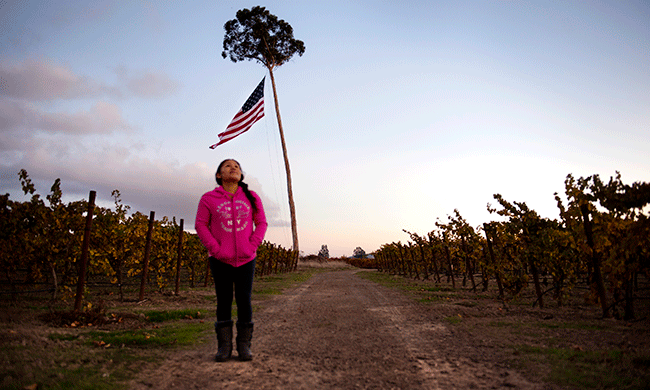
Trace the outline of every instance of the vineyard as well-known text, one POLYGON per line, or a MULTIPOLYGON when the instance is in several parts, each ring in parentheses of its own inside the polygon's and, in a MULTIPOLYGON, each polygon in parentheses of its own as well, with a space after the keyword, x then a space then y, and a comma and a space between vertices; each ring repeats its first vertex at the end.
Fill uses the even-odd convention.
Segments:
MULTIPOLYGON (((577 179, 570 175, 565 180, 566 206, 559 195, 555 194, 560 216, 559 220, 543 218, 522 202, 509 202, 496 193, 497 208, 487 207, 501 219, 474 228, 455 210, 446 223, 436 222, 436 229, 423 236, 406 231, 411 241, 385 244, 374 253, 374 259, 347 259, 350 264, 417 279, 440 281, 443 277, 455 287, 459 283, 472 289, 486 291, 490 283, 497 283, 500 300, 516 296, 528 285, 533 285, 536 298, 531 304, 543 307, 552 302, 560 307, 569 296, 583 295, 588 303, 600 305, 603 317, 613 317, 631 320, 636 318, 635 303, 647 299, 650 275, 650 224, 646 209, 650 199, 650 183, 624 184, 618 174, 605 183, 596 175, 577 179)), ((0 196, 0 257, 4 271, 1 278, 3 299, 18 300, 22 294, 50 293, 52 302, 75 298, 75 311, 80 309, 80 297, 87 289, 111 287, 124 300, 124 286, 140 286, 138 299, 142 300, 147 290, 178 292, 181 285, 188 287, 207 286, 210 281, 206 251, 196 235, 183 231, 183 220, 165 217, 157 221, 153 211, 147 216, 139 212, 129 214, 130 207, 123 204, 118 190, 113 191, 114 209, 94 206, 94 198, 63 204, 59 178, 43 201, 25 170, 19 173, 23 192, 32 198, 27 202, 14 202, 6 195, 0 196)), ((291 271, 297 266, 298 256, 291 251, 265 241, 258 250, 257 271, 258 276, 291 271)))
POLYGON ((43 200, 24 170, 19 174, 24 193, 32 198, 25 202, 10 201, 8 194, 0 198, 2 275, 1 388, 131 388, 195 388, 228 387, 234 377, 253 388, 305 388, 524 388, 639 388, 647 388, 650 359, 648 355, 648 320, 650 316, 650 224, 647 216, 650 188, 646 183, 623 184, 618 176, 605 184, 596 176, 565 180, 568 203, 556 195, 560 220, 542 218, 524 203, 510 202, 496 194, 495 220, 474 228, 457 212, 424 236, 407 231, 410 241, 385 244, 370 257, 335 259, 313 256, 298 260, 295 253, 265 241, 258 251, 257 278, 253 288, 256 323, 255 358, 244 370, 236 360, 214 369, 214 299, 205 250, 196 236, 183 230, 183 221, 130 212, 117 191, 113 192, 114 208, 95 207, 93 198, 64 204, 58 179, 43 200), (349 266, 380 270, 363 271, 349 266))
POLYGON ((570 174, 565 181, 567 205, 555 194, 560 214, 560 220, 544 219, 522 202, 509 202, 497 193, 494 197, 498 203, 498 208, 488 207, 490 212, 499 215, 503 221, 486 223, 477 228, 471 227, 456 209, 446 223, 436 222, 436 229, 423 236, 405 231, 410 237, 410 242, 385 244, 376 252, 374 260, 357 260, 355 265, 376 268, 384 272, 402 275, 410 278, 434 280, 439 283, 442 277, 455 288, 459 283, 472 289, 486 291, 490 282, 497 284, 500 299, 517 296, 526 286, 533 285, 536 299, 530 304, 544 308, 551 301, 560 306, 571 296, 585 297, 588 304, 600 304, 603 318, 613 317, 628 320, 638 318, 634 305, 642 300, 647 304, 650 286, 650 223, 646 208, 650 200, 650 183, 623 184, 618 174, 605 184, 597 175, 576 179, 570 174))
MULTIPOLYGON (((92 190, 89 199, 63 204, 59 178, 54 183, 44 202, 25 170, 18 173, 24 194, 32 196, 28 202, 17 202, 9 199, 9 193, 0 197, 0 256, 3 272, 0 278, 3 298, 15 301, 28 294, 50 294, 52 303, 75 299, 75 310, 81 310, 83 293, 96 288, 109 289, 120 295, 120 299, 143 299, 148 290, 179 292, 179 287, 207 286, 211 280, 207 260, 208 254, 196 234, 183 231, 183 221, 165 217, 157 221, 153 211, 147 216, 137 211, 129 216, 129 206, 122 203, 118 189, 113 191, 114 209, 95 206, 92 190), (125 287, 130 291, 140 291, 137 296, 125 297, 125 287)), ((260 276, 291 271, 297 266, 297 257, 292 251, 265 241, 258 250, 256 273, 260 276)))

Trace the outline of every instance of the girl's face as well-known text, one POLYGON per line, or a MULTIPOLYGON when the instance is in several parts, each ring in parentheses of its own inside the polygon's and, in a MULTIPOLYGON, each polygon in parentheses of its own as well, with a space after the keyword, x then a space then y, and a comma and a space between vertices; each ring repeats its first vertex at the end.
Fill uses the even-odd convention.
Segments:
POLYGON ((219 178, 224 182, 233 182, 237 183, 241 180, 242 176, 241 168, 237 162, 233 160, 226 160, 221 167, 217 174, 217 178, 219 178))

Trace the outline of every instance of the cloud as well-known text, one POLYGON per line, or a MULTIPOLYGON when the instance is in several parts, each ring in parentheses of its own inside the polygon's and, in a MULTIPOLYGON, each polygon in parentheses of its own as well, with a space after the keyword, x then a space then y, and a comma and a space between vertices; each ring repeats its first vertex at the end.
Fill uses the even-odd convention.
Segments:
POLYGON ((71 114, 63 113, 40 113, 37 118, 34 124, 35 128, 47 131, 67 133, 83 134, 94 133, 111 133, 116 130, 130 130, 131 126, 122 117, 121 110, 117 105, 100 101, 96 103, 87 111, 82 110, 71 114))
MULTIPOLYGON (((0 151, 4 166, 11 166, 13 162, 20 161, 24 153, 34 153, 41 145, 60 156, 67 156, 82 143, 83 137, 89 135, 106 135, 118 132, 132 132, 133 128, 124 118, 120 106, 103 99, 112 98, 121 99, 126 96, 135 96, 149 98, 168 96, 178 90, 178 84, 163 73, 151 71, 130 71, 125 68, 121 68, 120 82, 114 86, 77 74, 68 67, 47 60, 37 61, 30 58, 18 64, 0 63, 0 151), (83 105, 73 109, 52 111, 52 101, 83 99, 83 105), (68 137, 54 149, 46 145, 63 135, 68 137), (82 137, 78 139, 71 139, 70 136, 82 137)), ((62 106, 70 106, 67 102, 62 106)))
POLYGON ((119 67, 114 70, 121 81, 125 86, 130 95, 142 98, 163 98, 175 94, 179 89, 179 83, 173 80, 165 74, 157 71, 148 70, 130 71, 123 67, 119 67))
MULTIPOLYGON (((290 222, 283 218, 280 206, 263 192, 260 182, 254 177, 245 172, 245 182, 250 186, 248 187, 259 195, 263 205, 267 221, 270 227, 286 227, 290 226, 290 222)), ((216 170, 212 167, 212 171, 216 170)), ((211 175, 215 175, 213 171, 211 175)))
POLYGON ((6 64, 0 64, 0 78, 2 87, 0 93, 8 97, 30 101, 48 101, 60 99, 74 99, 99 96, 112 89, 85 77, 74 74, 69 68, 55 64, 50 61, 38 61, 30 59, 20 64, 10 66, 6 64))
MULTIPOLYGON (((21 169, 26 169, 31 178, 37 185, 37 191, 44 196, 56 178, 61 178, 65 202, 87 197, 90 190, 97 191, 98 204, 104 207, 112 207, 111 192, 115 189, 120 190, 122 202, 131 206, 133 212, 139 211, 147 215, 149 211, 155 211, 157 220, 164 216, 184 219, 186 228, 193 229, 197 205, 201 195, 215 187, 214 168, 203 163, 182 164, 177 161, 154 156, 145 159, 141 144, 132 141, 126 142, 111 141, 105 134, 85 137, 60 136, 33 138, 28 149, 21 150, 20 156, 8 164, 0 164, 0 193, 12 192, 12 199, 21 201, 14 196, 21 193, 17 173, 21 169)), ((280 207, 264 194, 259 183, 254 177, 247 175, 246 180, 262 199, 267 217, 271 226, 287 226, 280 216, 280 207)))
POLYGON ((9 99, 4 99, 0 98, 0 132, 5 132, 8 130, 15 129, 21 127, 32 118, 34 117, 33 113, 35 109, 24 102, 17 101, 13 101, 9 99))
POLYGON ((18 64, 0 64, 0 95, 19 100, 34 102, 96 98, 109 98, 120 99, 132 97, 149 99, 170 97, 180 89, 180 84, 162 72, 148 69, 144 70, 131 70, 124 67, 114 69, 119 81, 116 85, 110 85, 73 72, 69 67, 57 64, 49 60, 40 60, 28 59, 18 64))
MULTIPOLYGON (((51 133, 75 134, 79 135, 88 134, 108 134, 118 131, 130 131, 131 127, 122 116, 121 110, 117 105, 101 101, 97 102, 88 110, 80 110, 74 113, 58 112, 46 112, 34 105, 26 102, 0 98, 0 134, 23 138, 27 137, 31 138, 38 132, 51 133)), ((8 144, 13 143, 6 140, 0 140, 0 150, 6 149, 8 144)))

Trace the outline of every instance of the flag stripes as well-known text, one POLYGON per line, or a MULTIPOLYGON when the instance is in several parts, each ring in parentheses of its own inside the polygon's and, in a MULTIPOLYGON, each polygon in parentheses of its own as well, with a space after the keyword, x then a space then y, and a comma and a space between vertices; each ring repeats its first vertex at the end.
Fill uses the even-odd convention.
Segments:
POLYGON ((252 125, 263 117, 264 117, 264 87, 265 77, 263 79, 232 120, 224 132, 218 134, 219 142, 209 147, 212 149, 216 148, 217 146, 226 142, 249 130, 252 125))

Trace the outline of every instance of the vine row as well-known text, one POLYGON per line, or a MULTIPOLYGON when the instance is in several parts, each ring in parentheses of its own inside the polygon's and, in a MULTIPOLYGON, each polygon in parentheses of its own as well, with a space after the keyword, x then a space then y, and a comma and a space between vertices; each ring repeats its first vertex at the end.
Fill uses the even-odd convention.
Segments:
MULTIPOLYGON (((147 216, 139 212, 129 213, 130 207, 122 203, 118 189, 113 191, 114 208, 94 207, 94 199, 74 201, 66 204, 62 202, 61 182, 57 178, 46 198, 47 204, 36 191, 35 186, 24 169, 19 174, 23 192, 31 197, 30 201, 20 202, 10 200, 9 194, 0 195, 0 259, 3 271, 0 277, 1 295, 16 300, 22 294, 32 292, 51 292, 53 301, 70 299, 75 293, 73 287, 79 283, 86 220, 90 202, 92 220, 87 251, 87 269, 82 273, 87 281, 85 289, 108 285, 116 290, 124 299, 124 288, 144 279, 143 286, 161 291, 176 288, 177 294, 180 282, 192 288, 200 284, 207 286, 210 280, 207 262, 208 254, 197 235, 183 231, 183 220, 165 217, 156 221, 154 212, 147 216)), ((256 273, 257 277, 296 270, 298 258, 294 252, 264 240, 258 251, 256 273)))
POLYGON ((580 285, 586 285, 592 302, 600 304, 604 318, 614 316, 629 320, 635 318, 634 302, 640 300, 640 278, 650 279, 650 221, 647 214, 647 207, 650 202, 650 184, 639 182, 629 185, 623 184, 619 172, 606 183, 597 175, 576 179, 569 174, 565 181, 566 205, 556 192, 555 197, 560 215, 559 219, 542 218, 523 202, 509 202, 499 194, 493 195, 499 205, 496 209, 488 205, 488 210, 500 216, 500 220, 472 228, 456 209, 446 223, 436 222, 436 228, 423 236, 404 230, 409 235, 410 241, 384 244, 375 254, 374 265, 382 271, 418 279, 431 279, 439 283, 444 277, 455 289, 461 278, 463 286, 470 285, 473 291, 486 291, 491 280, 497 283, 499 298, 518 295, 530 283, 534 288, 536 298, 534 304, 543 308, 549 298, 560 304, 580 285))

